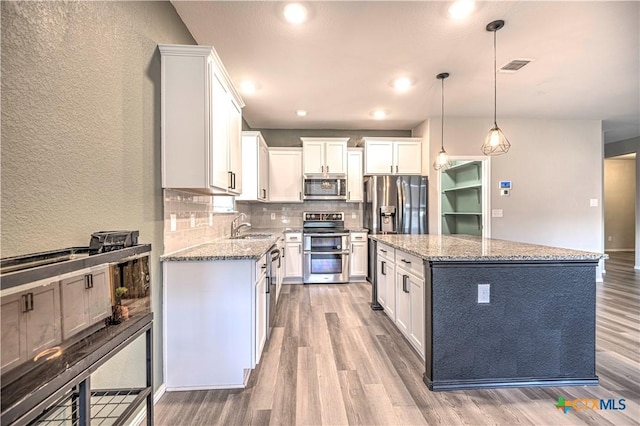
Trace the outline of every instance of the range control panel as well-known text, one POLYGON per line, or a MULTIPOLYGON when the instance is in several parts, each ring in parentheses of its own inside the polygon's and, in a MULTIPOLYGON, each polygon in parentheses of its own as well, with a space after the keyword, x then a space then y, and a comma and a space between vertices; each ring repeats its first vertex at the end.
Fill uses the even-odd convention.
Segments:
POLYGON ((344 212, 305 212, 303 218, 306 221, 344 221, 344 212))

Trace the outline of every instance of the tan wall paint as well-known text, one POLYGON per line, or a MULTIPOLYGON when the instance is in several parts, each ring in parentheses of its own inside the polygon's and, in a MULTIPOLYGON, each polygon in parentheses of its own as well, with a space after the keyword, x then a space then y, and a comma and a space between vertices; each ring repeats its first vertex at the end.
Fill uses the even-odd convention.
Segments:
POLYGON ((159 257, 162 251, 163 222, 160 180, 160 60, 157 43, 196 44, 170 2, 2 2, 2 64, 2 126, 1 169, 2 186, 1 239, 2 257, 78 245, 88 245, 91 232, 112 229, 139 229, 141 242, 152 243, 153 309, 155 313, 154 378, 156 386, 162 383, 162 281, 159 257))
MULTIPOLYGON (((491 209, 503 209, 504 217, 491 219, 491 236, 495 238, 600 252, 604 250, 602 197, 603 187, 601 121, 503 119, 498 122, 513 146, 508 154, 491 158, 491 209), (497 188, 500 180, 512 180, 513 188, 509 197, 501 197, 497 188), (589 201, 592 197, 598 199, 599 207, 590 207, 589 201)), ((491 125, 491 119, 461 118, 448 118, 445 123, 445 147, 451 156, 481 156, 480 147, 491 125)), ((429 192, 429 228, 435 232, 438 228, 438 175, 432 171, 429 192)), ((433 119, 430 126, 431 136, 430 153, 434 159, 440 148, 440 119, 433 119)))
POLYGON ((604 189, 605 225, 605 249, 610 250, 635 250, 635 196, 636 192, 635 177, 635 169, 636 163, 635 159, 621 160, 607 158, 604 162, 604 189), (613 241, 608 241, 610 236, 613 241))

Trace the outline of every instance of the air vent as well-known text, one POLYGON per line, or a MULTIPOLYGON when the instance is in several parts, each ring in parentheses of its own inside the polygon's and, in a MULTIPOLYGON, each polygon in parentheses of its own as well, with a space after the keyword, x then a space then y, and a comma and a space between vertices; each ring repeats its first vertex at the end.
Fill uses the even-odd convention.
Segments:
POLYGON ((498 72, 505 73, 513 73, 519 70, 532 61, 531 59, 514 59, 499 69, 498 72))

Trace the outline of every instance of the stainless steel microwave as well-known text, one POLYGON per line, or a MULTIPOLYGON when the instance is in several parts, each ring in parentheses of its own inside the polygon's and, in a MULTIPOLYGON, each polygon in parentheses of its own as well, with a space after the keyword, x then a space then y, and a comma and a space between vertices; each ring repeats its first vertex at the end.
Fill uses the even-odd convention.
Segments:
POLYGON ((303 192, 304 196, 304 200, 346 200, 346 178, 341 178, 332 177, 328 178, 305 178, 303 192))

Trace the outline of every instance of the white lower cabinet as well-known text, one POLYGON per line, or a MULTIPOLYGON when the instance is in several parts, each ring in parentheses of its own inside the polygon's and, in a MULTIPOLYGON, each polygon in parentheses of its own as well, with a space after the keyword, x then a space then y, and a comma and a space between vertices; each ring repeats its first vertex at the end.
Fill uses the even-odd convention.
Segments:
POLYGON ((60 281, 62 316, 62 338, 66 339, 94 324, 98 323, 111 315, 110 283, 108 273, 108 267, 88 271, 60 281))
POLYGON ((377 243, 377 268, 376 276, 378 301, 386 313, 395 323, 398 328, 420 355, 424 358, 425 327, 424 292, 425 285, 423 260, 415 256, 395 249, 382 243, 377 243))
POLYGON ((366 277, 367 273, 368 257, 367 236, 367 232, 350 232, 350 268, 349 275, 351 278, 360 279, 366 277))
MULTIPOLYGON (((258 270, 260 274, 255 284, 255 298, 256 302, 255 317, 255 364, 259 363, 263 349, 267 339, 268 320, 267 313, 267 289, 269 284, 266 275, 266 258, 264 255, 256 266, 260 268, 258 270)), ((276 297, 275 293, 272 297, 276 297)))
POLYGON ((58 282, 51 284, 34 288, 8 296, 2 297, 2 304, 0 309, 2 334, 1 348, 2 374, 6 372, 39 354, 43 350, 61 343, 60 316, 60 298, 58 282))
POLYGON ((284 278, 287 282, 302 283, 303 269, 302 236, 302 233, 285 233, 284 252, 284 278))
POLYGON ((266 305, 266 281, 261 276, 263 260, 242 260, 192 261, 163 261, 164 299, 164 321, 165 379, 167 390, 186 390, 236 388, 244 387, 251 371, 259 360, 267 330, 266 305))

